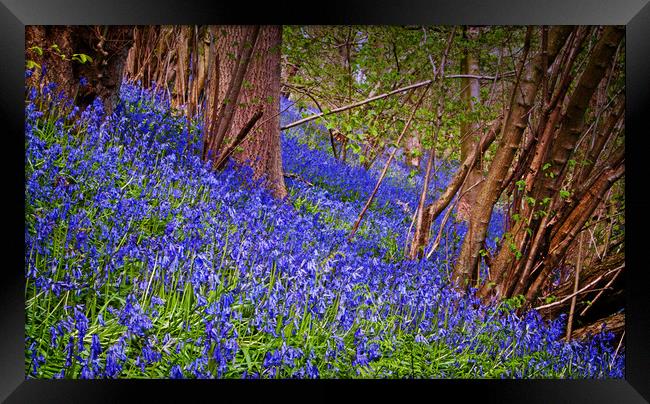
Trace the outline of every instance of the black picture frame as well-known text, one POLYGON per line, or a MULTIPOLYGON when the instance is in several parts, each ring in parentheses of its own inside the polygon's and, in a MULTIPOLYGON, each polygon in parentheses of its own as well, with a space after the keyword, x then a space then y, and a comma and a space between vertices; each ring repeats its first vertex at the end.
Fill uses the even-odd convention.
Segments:
POLYGON ((646 164, 650 91, 650 7, 647 0, 576 0, 432 1, 391 2, 381 1, 291 3, 283 0, 263 3, 155 0, 99 2, 76 0, 0 0, 0 113, 3 137, 2 170, 6 209, 2 211, 4 263, 0 286, 0 399, 9 402, 119 402, 135 400, 141 393, 147 402, 172 401, 196 401, 196 396, 205 394, 210 400, 223 400, 226 393, 240 401, 257 400, 368 400, 370 395, 381 397, 396 394, 405 399, 439 399, 449 394, 459 401, 549 403, 640 403, 650 401, 650 294, 646 293, 648 269, 644 259, 644 231, 648 226, 647 213, 650 204, 642 194, 648 172, 646 164), (24 25, 243 24, 320 24, 535 25, 542 24, 601 25, 626 25, 626 129, 626 243, 627 276, 625 380, 387 380, 253 381, 99 380, 95 381, 47 380, 26 380, 24 365, 24 175, 24 25))

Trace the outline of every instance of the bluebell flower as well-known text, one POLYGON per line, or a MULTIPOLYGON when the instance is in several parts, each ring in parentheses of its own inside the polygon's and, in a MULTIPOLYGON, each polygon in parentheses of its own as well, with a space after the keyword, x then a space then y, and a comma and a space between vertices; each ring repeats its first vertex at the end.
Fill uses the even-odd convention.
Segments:
POLYGON ((183 373, 179 365, 174 365, 171 370, 170 373, 170 378, 173 379, 183 379, 184 377, 183 373))
POLYGON ((88 323, 89 323, 88 319, 83 312, 79 311, 75 306, 74 312, 75 318, 75 326, 78 332, 78 348, 79 352, 84 351, 84 338, 88 329, 88 323))

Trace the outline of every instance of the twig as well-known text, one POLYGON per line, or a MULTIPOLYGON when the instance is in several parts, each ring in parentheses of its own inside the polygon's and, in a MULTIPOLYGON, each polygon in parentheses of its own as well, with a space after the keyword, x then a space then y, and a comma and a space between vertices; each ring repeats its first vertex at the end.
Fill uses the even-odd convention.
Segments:
POLYGON ((445 79, 456 78, 471 78, 475 79, 493 81, 506 77, 513 77, 515 72, 509 72, 502 74, 498 74, 494 76, 476 75, 470 74, 463 74, 445 75, 444 77, 445 79))
POLYGON ((612 358, 612 361, 610 366, 614 364, 613 363, 618 353, 623 341, 623 339, 625 335, 625 329, 622 334, 614 354, 612 358))
POLYGON ((417 208, 416 206, 416 210, 413 214, 410 226, 406 234, 405 240, 404 253, 405 257, 408 254, 409 238, 417 216, 417 208))
POLYGON ((577 263, 575 271, 574 280, 574 287, 573 292, 574 294, 571 300, 570 310, 568 319, 567 323, 566 340, 571 340, 573 318, 574 318, 575 307, 577 298, 576 292, 579 286, 579 277, 582 265, 582 251, 583 245, 584 233, 581 232, 579 237, 578 246, 578 250, 577 263))
POLYGON ((584 308, 580 314, 580 316, 584 316, 588 309, 593 306, 593 305, 596 301, 604 292, 606 290, 610 287, 621 272, 624 267, 625 266, 621 266, 616 273, 612 278, 605 286, 588 305, 584 308))
MULTIPOLYGON (((440 226, 438 234, 430 250, 426 255, 426 259, 429 259, 430 257, 439 245, 443 229, 447 222, 451 213, 455 208, 458 203, 462 197, 472 189, 482 182, 484 181, 481 179, 469 187, 468 189, 461 193, 452 206, 450 206, 444 216, 440 226)), ((465 178, 462 185, 464 185, 468 177, 465 178)))

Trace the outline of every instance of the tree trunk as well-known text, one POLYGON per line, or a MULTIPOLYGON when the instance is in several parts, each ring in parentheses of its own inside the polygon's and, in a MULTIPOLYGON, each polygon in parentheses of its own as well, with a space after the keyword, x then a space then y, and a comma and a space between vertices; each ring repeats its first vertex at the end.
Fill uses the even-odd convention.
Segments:
POLYGON ((533 191, 534 198, 540 200, 557 192, 561 179, 560 173, 563 169, 569 157, 573 152, 582 131, 585 112, 597 86, 604 76, 618 46, 624 35, 625 31, 623 27, 613 26, 607 26, 591 54, 587 66, 571 96, 570 101, 566 108, 556 140, 551 148, 548 174, 539 181, 533 191))
MULTIPOLYGON (((479 252, 483 247, 491 215, 495 204, 503 190, 504 180, 512 163, 521 140, 524 130, 527 126, 528 113, 534 102, 541 79, 545 73, 543 63, 545 55, 541 52, 525 66, 523 60, 520 69, 524 69, 521 75, 520 83, 514 87, 508 115, 502 130, 502 137, 488 174, 470 217, 470 221, 453 274, 453 280, 460 284, 472 279, 475 274, 479 259, 479 252)), ((554 61, 573 27, 562 26, 553 28, 549 35, 548 57, 550 61, 554 61)))
POLYGON ((194 26, 158 26, 135 29, 135 44, 129 52, 127 74, 131 80, 142 80, 145 87, 154 82, 171 91, 172 105, 178 107, 185 105, 185 113, 189 121, 202 108, 204 123, 203 159, 211 159, 214 168, 222 167, 228 157, 234 157, 238 162, 251 166, 256 179, 263 179, 276 197, 283 198, 286 194, 281 160, 279 119, 281 27, 227 26, 198 27, 194 26))
POLYGON ((42 70, 37 69, 27 81, 27 85, 34 85, 40 82, 42 79, 44 83, 54 82, 68 97, 73 97, 78 87, 78 80, 75 80, 73 72, 73 62, 69 59, 73 53, 78 53, 75 49, 73 37, 73 28, 68 26, 26 26, 26 60, 32 60, 42 66, 42 70), (67 57, 67 60, 62 59, 51 47, 56 45, 59 51, 67 57), (38 52, 33 47, 41 48, 42 55, 38 52), (42 71, 46 74, 41 79, 42 71))
MULTIPOLYGON (((525 190, 533 204, 516 199, 515 210, 520 217, 509 233, 510 237, 498 253, 491 269, 497 297, 502 298, 523 294, 530 297, 538 295, 543 280, 539 278, 540 274, 546 274, 561 261, 571 240, 565 240, 570 234, 574 223, 587 219, 594 210, 585 208, 592 205, 573 206, 573 211, 567 208, 571 205, 557 196, 559 185, 566 178, 568 157, 573 152, 582 132, 585 113, 590 100, 607 67, 622 36, 622 31, 616 27, 607 27, 591 53, 586 66, 567 102, 562 102, 570 82, 563 79, 556 98, 558 105, 548 104, 535 132, 543 135, 538 139, 530 168, 525 177, 525 190), (534 275, 538 279, 534 281, 530 274, 539 268, 543 261, 544 267, 534 275), (562 104, 566 104, 566 112, 560 113, 562 104), (543 162, 551 162, 542 167, 543 162), (561 239, 555 236, 560 233, 561 239), (560 244, 562 248, 554 248, 560 244), (542 210, 547 213, 540 215, 542 210)), ((489 287, 485 284, 480 293, 483 298, 487 296, 489 287)))
MULTIPOLYGON (((224 145, 233 142, 235 137, 249 122, 260 108, 263 114, 261 118, 244 139, 240 146, 235 149, 233 156, 238 162, 248 165, 253 169, 255 178, 259 179, 264 178, 265 184, 277 198, 284 198, 287 193, 282 168, 279 119, 280 105, 280 59, 282 32, 281 26, 261 26, 237 96, 229 101, 234 108, 232 119, 225 132, 224 145)), ((230 83, 233 79, 238 57, 237 53, 240 46, 253 28, 248 26, 219 26, 217 30, 216 57, 218 61, 218 106, 223 103, 230 83)))
MULTIPOLYGON (((467 178, 461 190, 460 199, 458 205, 458 216, 461 220, 465 221, 469 220, 469 215, 479 193, 480 193, 482 173, 479 160, 470 168, 467 178)), ((480 136, 479 132, 480 126, 479 122, 472 118, 469 122, 465 121, 461 124, 460 132, 461 136, 461 161, 465 161, 466 157, 473 151, 478 143, 480 136)), ((466 107, 466 110, 469 114, 475 110, 475 106, 481 102, 480 91, 480 83, 478 78, 474 78, 466 77, 461 79, 462 93, 462 97, 466 107)), ((464 57, 461 63, 461 74, 480 76, 479 60, 475 52, 465 48, 464 53, 464 57)), ((467 27, 464 33, 465 39, 472 42, 477 40, 479 36, 479 27, 467 27)))

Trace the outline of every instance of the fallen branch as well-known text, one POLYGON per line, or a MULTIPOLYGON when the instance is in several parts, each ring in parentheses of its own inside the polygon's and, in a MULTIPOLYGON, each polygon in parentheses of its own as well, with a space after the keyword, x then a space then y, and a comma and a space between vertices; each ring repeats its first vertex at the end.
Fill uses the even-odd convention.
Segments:
POLYGON ((580 316, 584 316, 589 308, 593 306, 594 304, 598 299, 604 292, 606 290, 608 290, 613 283, 624 268, 624 266, 621 266, 612 278, 596 296, 593 300, 592 299, 580 314, 580 316))
POLYGON ((573 333, 573 339, 581 339, 586 337, 591 334, 592 335, 597 335, 602 329, 603 324, 607 330, 615 334, 621 333, 624 329, 625 323, 625 314, 621 312, 612 315, 602 320, 576 330, 573 333))

